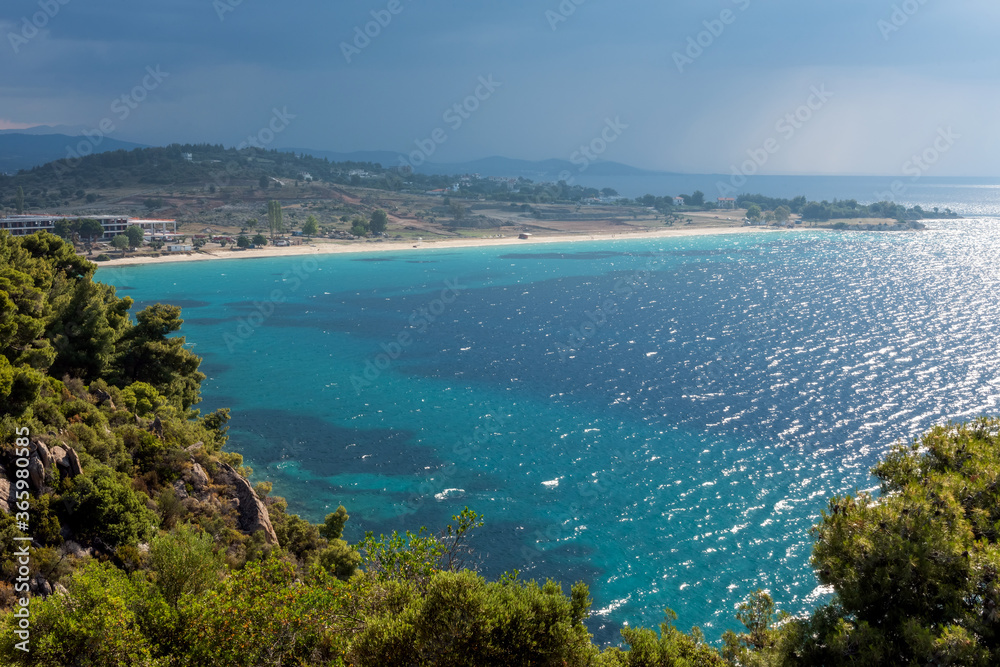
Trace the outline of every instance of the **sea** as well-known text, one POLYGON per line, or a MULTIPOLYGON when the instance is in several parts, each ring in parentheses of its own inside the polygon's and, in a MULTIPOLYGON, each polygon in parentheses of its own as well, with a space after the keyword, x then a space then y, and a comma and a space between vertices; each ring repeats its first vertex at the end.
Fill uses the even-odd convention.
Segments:
POLYGON ((802 195, 811 201, 855 200, 864 205, 880 201, 891 201, 909 207, 920 206, 928 211, 949 209, 960 214, 974 216, 995 215, 1000 209, 1000 178, 939 177, 902 175, 897 177, 881 176, 813 176, 757 175, 745 177, 741 174, 709 175, 642 172, 626 175, 600 175, 584 172, 571 175, 574 184, 598 188, 613 187, 622 196, 633 198, 651 194, 656 196, 690 194, 698 190, 704 192, 706 201, 712 202, 721 197, 735 197, 742 193, 763 194, 771 197, 792 199, 802 195))
MULTIPOLYGON (((525 245, 184 263, 99 269, 97 277, 136 301, 136 309, 161 301, 182 306, 187 345, 204 359, 203 411, 231 407, 230 448, 243 453, 256 481, 270 481, 292 510, 317 523, 342 503, 350 513, 346 538, 425 528, 437 532, 466 506, 483 515, 486 524, 474 534, 469 564, 491 578, 516 569, 522 578, 589 583, 595 610, 589 625, 599 643, 617 643, 623 626, 657 627, 671 607, 683 629, 699 624, 711 641, 737 625, 734 610, 756 588, 768 590, 782 609, 802 614, 831 598, 810 567, 813 527, 832 496, 879 488, 869 470, 887 452, 936 424, 1000 413, 1000 209, 985 197, 973 218, 930 222, 925 232, 779 232, 525 245)), ((964 191, 929 203, 962 211, 964 191)))

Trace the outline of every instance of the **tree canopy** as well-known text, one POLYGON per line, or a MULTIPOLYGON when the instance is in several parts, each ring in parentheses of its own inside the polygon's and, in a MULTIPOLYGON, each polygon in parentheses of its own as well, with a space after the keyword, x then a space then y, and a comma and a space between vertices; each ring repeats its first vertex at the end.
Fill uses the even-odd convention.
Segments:
POLYGON ((377 235, 385 232, 388 224, 388 216, 385 211, 378 209, 371 214, 369 227, 372 233, 377 235))
POLYGON ((308 237, 314 236, 318 233, 319 229, 318 221, 314 215, 309 215, 303 224, 301 230, 304 235, 308 237))
POLYGON ((128 246, 134 249, 141 246, 144 239, 144 231, 139 225, 129 225, 124 232, 128 240, 128 246))
POLYGON ((111 245, 117 249, 121 250, 124 257, 124 255, 126 250, 129 246, 129 239, 126 235, 118 234, 111 239, 111 245))
POLYGON ((272 199, 268 204, 268 227, 272 241, 274 240, 275 236, 284 232, 283 211, 280 202, 272 199))

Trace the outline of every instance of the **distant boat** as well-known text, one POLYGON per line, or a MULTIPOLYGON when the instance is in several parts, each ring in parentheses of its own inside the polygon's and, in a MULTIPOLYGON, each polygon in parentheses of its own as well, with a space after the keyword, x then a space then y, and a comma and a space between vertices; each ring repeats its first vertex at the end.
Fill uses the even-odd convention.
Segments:
POLYGON ((524 240, 528 240, 532 237, 532 233, 522 233, 519 235, 519 239, 524 240))

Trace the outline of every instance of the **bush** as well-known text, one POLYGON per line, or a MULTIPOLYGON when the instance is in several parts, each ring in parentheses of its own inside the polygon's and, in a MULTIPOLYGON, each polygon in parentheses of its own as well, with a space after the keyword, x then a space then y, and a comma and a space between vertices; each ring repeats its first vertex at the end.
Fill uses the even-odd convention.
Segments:
POLYGON ((149 416, 165 405, 166 401, 154 386, 144 382, 136 382, 123 389, 121 394, 124 406, 139 416, 149 416))
POLYGON ((342 580, 348 580, 355 574, 362 562, 360 554, 343 539, 331 540, 328 547, 319 552, 317 559, 320 565, 330 574, 342 580))
POLYGON ((72 481, 70 491, 63 496, 70 522, 75 533, 85 539, 99 539, 112 548, 128 544, 133 545, 148 539, 158 518, 152 513, 124 476, 120 477, 108 468, 100 466, 91 478, 83 474, 72 481))
POLYGON ((145 630, 158 623, 162 601, 153 587, 137 578, 133 579, 110 564, 91 561, 73 575, 68 587, 69 595, 56 595, 32 603, 31 652, 26 653, 14 648, 16 619, 7 615, 0 650, 8 665, 80 665, 108 667, 129 667, 153 665, 153 648, 145 630))
POLYGON ((587 589, 582 584, 574 587, 572 598, 565 596, 559 585, 553 582, 540 586, 535 582, 523 583, 510 578, 498 583, 489 583, 473 572, 465 570, 458 572, 439 572, 432 578, 424 596, 411 595, 402 610, 387 608, 369 620, 356 637, 348 653, 349 661, 360 665, 400 666, 413 664, 458 667, 506 667, 510 665, 592 665, 598 652, 582 622, 589 604, 587 589))
POLYGON ((109 261, 112 259, 109 255, 101 253, 94 260, 94 261, 99 262, 104 262, 109 261))
POLYGON ((882 483, 878 500, 867 492, 832 498, 817 528, 813 559, 820 581, 837 591, 834 603, 815 612, 811 619, 786 626, 791 636, 800 642, 793 653, 812 656, 812 661, 790 664, 1000 664, 1000 585, 1000 536, 996 530, 1000 522, 1000 419, 982 419, 968 424, 937 427, 912 444, 899 447, 871 471, 882 483))
POLYGON ((188 647, 187 664, 217 667, 247 667, 291 665, 318 665, 339 664, 333 661, 341 651, 342 640, 333 630, 340 625, 341 589, 336 582, 324 581, 312 586, 297 581, 296 568, 273 557, 260 562, 248 563, 245 569, 232 573, 218 589, 203 595, 185 597, 180 611, 187 622, 186 642, 188 647))
POLYGON ((154 538, 150 546, 150 566, 156 577, 156 583, 168 604, 176 607, 183 595, 200 595, 219 583, 220 575, 224 562, 223 554, 215 552, 212 537, 206 534, 197 532, 191 526, 183 525, 171 533, 166 533, 154 538))

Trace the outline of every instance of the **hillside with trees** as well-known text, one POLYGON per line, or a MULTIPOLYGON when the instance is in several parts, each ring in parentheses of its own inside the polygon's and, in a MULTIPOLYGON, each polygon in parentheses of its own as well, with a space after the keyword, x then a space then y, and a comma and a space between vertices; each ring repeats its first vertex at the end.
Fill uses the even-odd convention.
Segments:
POLYGON ((888 219, 900 221, 915 221, 927 219, 959 218, 951 209, 926 211, 918 205, 911 208, 891 202, 878 202, 867 205, 860 204, 855 200, 835 200, 831 203, 826 201, 819 202, 809 201, 802 196, 791 199, 785 199, 769 197, 760 194, 754 195, 744 194, 737 197, 737 206, 749 208, 756 205, 758 211, 763 210, 777 211, 783 207, 793 214, 800 215, 803 221, 818 222, 825 222, 836 219, 843 220, 888 219))
MULTIPOLYGON (((40 211, 105 205, 118 199, 123 190, 133 206, 143 206, 150 212, 166 208, 170 192, 202 193, 201 207, 216 199, 218 205, 253 202, 270 189, 312 183, 325 185, 321 192, 288 189, 288 197, 299 200, 331 198, 338 188, 355 188, 377 193, 405 193, 418 196, 444 191, 456 199, 444 206, 459 227, 477 226, 465 216, 467 208, 460 200, 481 201, 527 207, 536 219, 546 219, 545 210, 531 207, 545 204, 579 205, 601 201, 624 211, 649 210, 668 216, 717 208, 701 191, 677 195, 684 203, 677 205, 674 194, 646 195, 632 199, 619 196, 615 189, 588 187, 566 183, 536 183, 527 178, 495 179, 456 175, 421 174, 410 169, 367 162, 335 162, 307 154, 259 148, 231 148, 208 144, 175 144, 163 147, 110 151, 78 158, 59 160, 12 175, 0 174, 0 209, 11 212, 40 211)), ((853 200, 813 202, 803 197, 784 199, 742 193, 736 201, 738 208, 759 207, 761 222, 783 222, 773 215, 783 208, 807 222, 824 223, 833 220, 895 220, 903 222, 957 217, 952 211, 930 211, 883 201, 865 206, 853 200)), ((427 202, 425 208, 434 208, 434 202, 427 202)))
MULTIPOLYGON (((189 145, 174 144, 166 147, 111 151, 73 159, 63 159, 12 175, 0 175, 0 203, 13 211, 19 187, 25 194, 25 206, 32 211, 87 202, 87 194, 115 188, 152 188, 167 186, 198 186, 217 189, 252 186, 265 188, 280 181, 296 182, 306 177, 331 184, 398 189, 403 182, 396 170, 369 163, 344 162, 336 163, 302 154, 253 148, 238 149, 209 144, 189 145), (366 174, 364 180, 358 173, 366 174)), ((406 177, 420 187, 444 187, 452 181, 447 177, 410 174, 406 177)))

